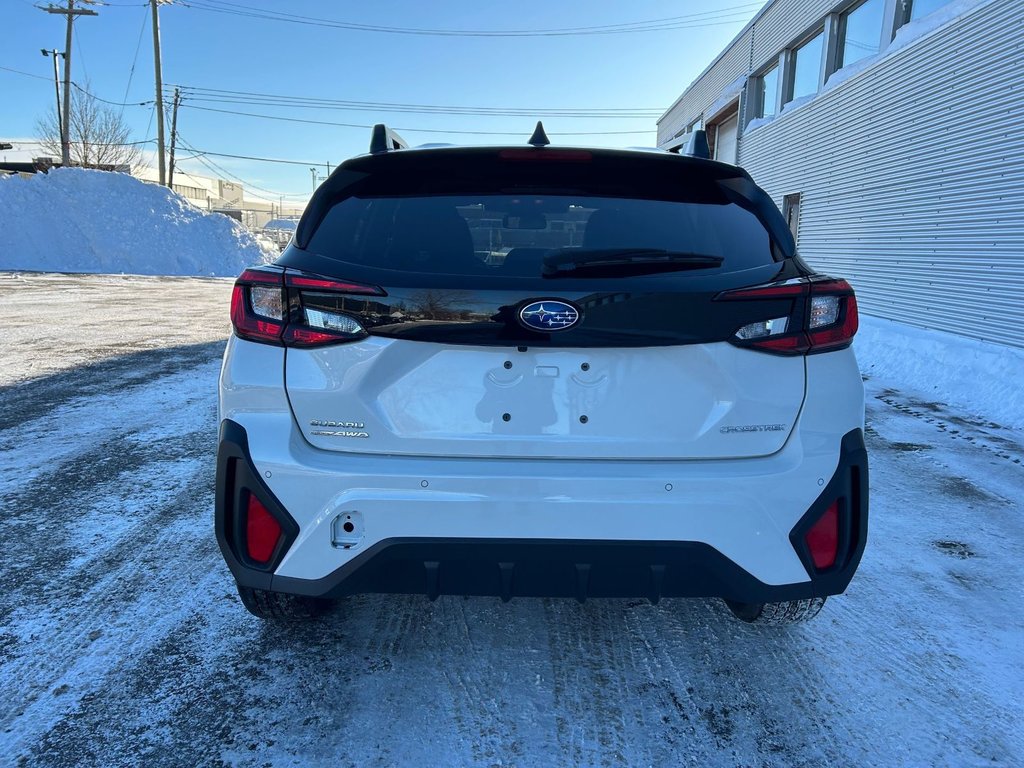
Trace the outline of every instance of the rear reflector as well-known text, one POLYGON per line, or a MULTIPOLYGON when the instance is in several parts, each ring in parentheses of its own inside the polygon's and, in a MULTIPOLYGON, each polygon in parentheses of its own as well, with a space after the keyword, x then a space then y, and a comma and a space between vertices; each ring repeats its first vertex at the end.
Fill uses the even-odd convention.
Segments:
POLYGON ((278 522, 258 499, 250 493, 248 499, 246 522, 246 546, 248 555, 253 561, 263 564, 269 562, 282 535, 282 529, 278 522))
POLYGON ((838 501, 834 501, 825 511, 817 521, 805 535, 805 541, 816 569, 824 570, 833 566, 837 558, 839 539, 839 522, 838 501))

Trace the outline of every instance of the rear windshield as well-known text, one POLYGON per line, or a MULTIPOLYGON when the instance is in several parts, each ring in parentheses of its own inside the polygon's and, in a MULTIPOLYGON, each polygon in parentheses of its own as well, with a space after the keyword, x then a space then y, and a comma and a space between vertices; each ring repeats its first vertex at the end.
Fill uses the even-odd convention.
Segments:
MULTIPOLYGON (((305 247, 310 252, 333 259, 374 268, 433 274, 482 275, 537 278, 554 258, 578 262, 595 259, 663 254, 693 261, 676 268, 701 274, 740 271, 773 263, 770 235, 754 213, 720 197, 713 200, 664 200, 563 193, 546 194, 541 190, 531 194, 434 194, 423 196, 354 196, 343 198, 329 208, 305 247)), ((599 276, 590 263, 588 276, 599 276)))

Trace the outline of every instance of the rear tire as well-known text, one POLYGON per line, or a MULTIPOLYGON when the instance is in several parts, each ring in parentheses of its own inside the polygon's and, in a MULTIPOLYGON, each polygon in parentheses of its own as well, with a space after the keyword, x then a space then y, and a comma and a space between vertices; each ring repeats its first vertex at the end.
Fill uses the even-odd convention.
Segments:
POLYGON ((725 600, 728 607, 735 617, 747 623, 761 625, 786 625, 809 621, 818 615, 828 598, 822 597, 809 598, 789 601, 765 603, 741 603, 729 600, 725 600))
POLYGON ((245 608, 252 614, 260 619, 281 622, 296 622, 309 620, 320 616, 330 608, 332 601, 326 599, 294 595, 238 586, 238 593, 245 608))

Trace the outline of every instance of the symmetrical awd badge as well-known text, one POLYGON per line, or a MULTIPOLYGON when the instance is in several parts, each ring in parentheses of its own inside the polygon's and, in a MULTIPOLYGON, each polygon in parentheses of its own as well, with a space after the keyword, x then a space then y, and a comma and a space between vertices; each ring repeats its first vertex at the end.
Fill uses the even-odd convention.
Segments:
POLYGON ((519 312, 519 321, 523 326, 532 330, 547 332, 566 330, 573 327, 579 322, 581 315, 580 311, 573 305, 559 300, 546 299, 529 303, 522 307, 519 312))

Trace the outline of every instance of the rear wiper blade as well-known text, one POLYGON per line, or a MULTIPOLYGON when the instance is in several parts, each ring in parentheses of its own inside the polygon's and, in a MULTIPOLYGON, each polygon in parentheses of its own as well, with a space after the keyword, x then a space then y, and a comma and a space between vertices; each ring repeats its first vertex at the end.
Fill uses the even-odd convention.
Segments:
POLYGON ((547 254, 543 260, 542 275, 549 277, 562 275, 581 269, 605 267, 635 267, 642 271, 678 270, 711 268, 720 266, 724 259, 720 256, 690 252, 671 251, 664 249, 646 248, 586 249, 564 249, 547 254))

